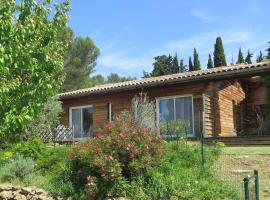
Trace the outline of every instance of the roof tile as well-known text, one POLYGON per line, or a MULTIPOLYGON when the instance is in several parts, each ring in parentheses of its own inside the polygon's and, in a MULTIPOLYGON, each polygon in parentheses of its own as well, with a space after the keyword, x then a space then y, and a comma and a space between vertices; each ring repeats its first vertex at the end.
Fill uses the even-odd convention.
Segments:
POLYGON ((100 92, 105 92, 132 88, 148 86, 161 84, 163 83, 175 81, 176 82, 198 80, 202 80, 206 79, 210 77, 213 79, 220 76, 232 73, 236 75, 239 75, 245 72, 249 73, 253 73, 262 72, 262 70, 270 71, 270 62, 262 62, 264 63, 252 64, 243 64, 227 66, 220 67, 208 69, 189 72, 181 73, 174 74, 148 78, 128 81, 119 83, 115 83, 100 85, 93 87, 62 93, 58 95, 61 99, 78 97, 100 92))

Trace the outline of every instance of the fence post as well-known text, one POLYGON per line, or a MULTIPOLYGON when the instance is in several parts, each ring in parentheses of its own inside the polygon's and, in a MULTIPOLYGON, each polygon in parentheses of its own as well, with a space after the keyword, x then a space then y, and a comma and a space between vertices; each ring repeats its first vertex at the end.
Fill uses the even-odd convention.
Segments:
POLYGON ((254 170, 255 182, 255 192, 256 198, 254 199, 259 200, 259 178, 258 171, 256 170, 254 170))
POLYGON ((75 143, 75 139, 74 136, 75 138, 74 133, 74 125, 72 125, 72 142, 73 146, 75 143))
POLYGON ((245 200, 250 200, 249 193, 248 184, 249 186, 249 179, 250 178, 246 177, 243 179, 244 185, 244 190, 245 196, 245 200))

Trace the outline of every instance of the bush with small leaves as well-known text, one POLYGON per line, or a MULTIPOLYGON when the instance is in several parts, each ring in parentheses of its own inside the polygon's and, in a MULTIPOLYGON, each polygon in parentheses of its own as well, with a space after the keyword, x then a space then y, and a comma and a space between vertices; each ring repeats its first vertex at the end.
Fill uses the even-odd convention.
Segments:
POLYGON ((2 166, 0 170, 0 180, 6 182, 17 183, 21 183, 28 184, 35 174, 35 163, 32 158, 25 158, 21 155, 18 154, 12 158, 8 159, 2 166))

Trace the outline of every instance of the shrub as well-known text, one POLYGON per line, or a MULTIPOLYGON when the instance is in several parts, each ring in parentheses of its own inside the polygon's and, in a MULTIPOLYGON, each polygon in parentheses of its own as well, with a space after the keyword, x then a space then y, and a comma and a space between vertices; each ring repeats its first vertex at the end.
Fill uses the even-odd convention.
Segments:
POLYGON ((206 200, 217 199, 239 199, 235 192, 232 188, 216 178, 211 172, 211 166, 218 156, 220 151, 218 146, 211 147, 207 147, 205 152, 207 159, 206 166, 202 169, 201 164, 200 149, 199 145, 194 145, 190 144, 186 147, 181 147, 174 142, 166 144, 165 154, 159 164, 149 169, 145 175, 136 177, 130 184, 131 189, 127 190, 127 196, 133 199, 145 200, 146 199, 181 199, 185 200, 192 199, 202 199, 206 200))
POLYGON ((5 152, 10 152, 11 156, 16 155, 14 154, 19 154, 25 157, 30 157, 35 160, 36 160, 42 157, 42 154, 46 154, 47 152, 47 147, 39 137, 34 137, 25 142, 22 142, 16 143, 10 146, 10 150, 9 150, 5 152))
POLYGON ((116 118, 114 122, 109 124, 103 129, 102 134, 98 137, 80 144, 72 148, 69 154, 74 185, 79 192, 83 187, 90 198, 102 198, 109 195, 109 192, 116 183, 120 180, 130 180, 135 177, 146 172, 148 168, 154 166, 161 157, 163 150, 163 140, 158 136, 150 131, 150 129, 138 127, 128 112, 124 112, 116 118))
POLYGON ((32 158, 25 158, 21 155, 17 154, 14 158, 10 158, 5 164, 4 163, 0 170, 0 177, 2 181, 5 181, 19 183, 23 183, 28 184, 35 174, 35 164, 32 158))
POLYGON ((146 93, 141 93, 138 97, 138 95, 133 98, 132 101, 132 112, 134 115, 135 121, 140 127, 149 128, 154 132, 158 131, 157 130, 156 123, 156 113, 155 102, 150 100, 146 93))
POLYGON ((31 122, 27 124, 25 131, 26 135, 27 138, 35 136, 39 136, 41 134, 45 132, 48 132, 52 130, 52 127, 59 123, 59 116, 62 111, 63 111, 62 108, 61 102, 59 101, 55 98, 51 98, 45 103, 43 107, 39 113, 31 122))
POLYGON ((165 122, 161 122, 160 125, 160 132, 162 136, 167 138, 170 137, 173 139, 182 139, 180 140, 186 139, 187 129, 190 125, 189 126, 189 122, 182 120, 171 120, 173 121, 165 122), (175 137, 177 138, 172 138, 175 137))

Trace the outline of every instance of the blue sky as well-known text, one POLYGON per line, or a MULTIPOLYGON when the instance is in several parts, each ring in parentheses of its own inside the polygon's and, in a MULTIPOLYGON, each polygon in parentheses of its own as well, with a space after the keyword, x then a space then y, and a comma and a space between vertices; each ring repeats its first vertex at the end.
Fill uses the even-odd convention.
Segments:
POLYGON ((112 72, 117 73, 123 76, 129 76, 142 77, 142 70, 151 71, 152 67, 153 57, 164 54, 173 54, 177 52, 179 58, 183 58, 186 64, 189 56, 193 54, 193 48, 196 47, 200 57, 202 68, 206 68, 208 53, 213 53, 213 46, 217 35, 222 37, 228 64, 232 59, 232 55, 236 61, 238 49, 241 46, 245 54, 249 48, 256 56, 260 50, 265 50, 270 39, 270 23, 269 16, 270 0, 157 0, 71 0, 71 4, 70 20, 69 24, 77 36, 90 36, 101 50, 101 54, 97 61, 96 74, 101 74, 106 75, 112 72))

